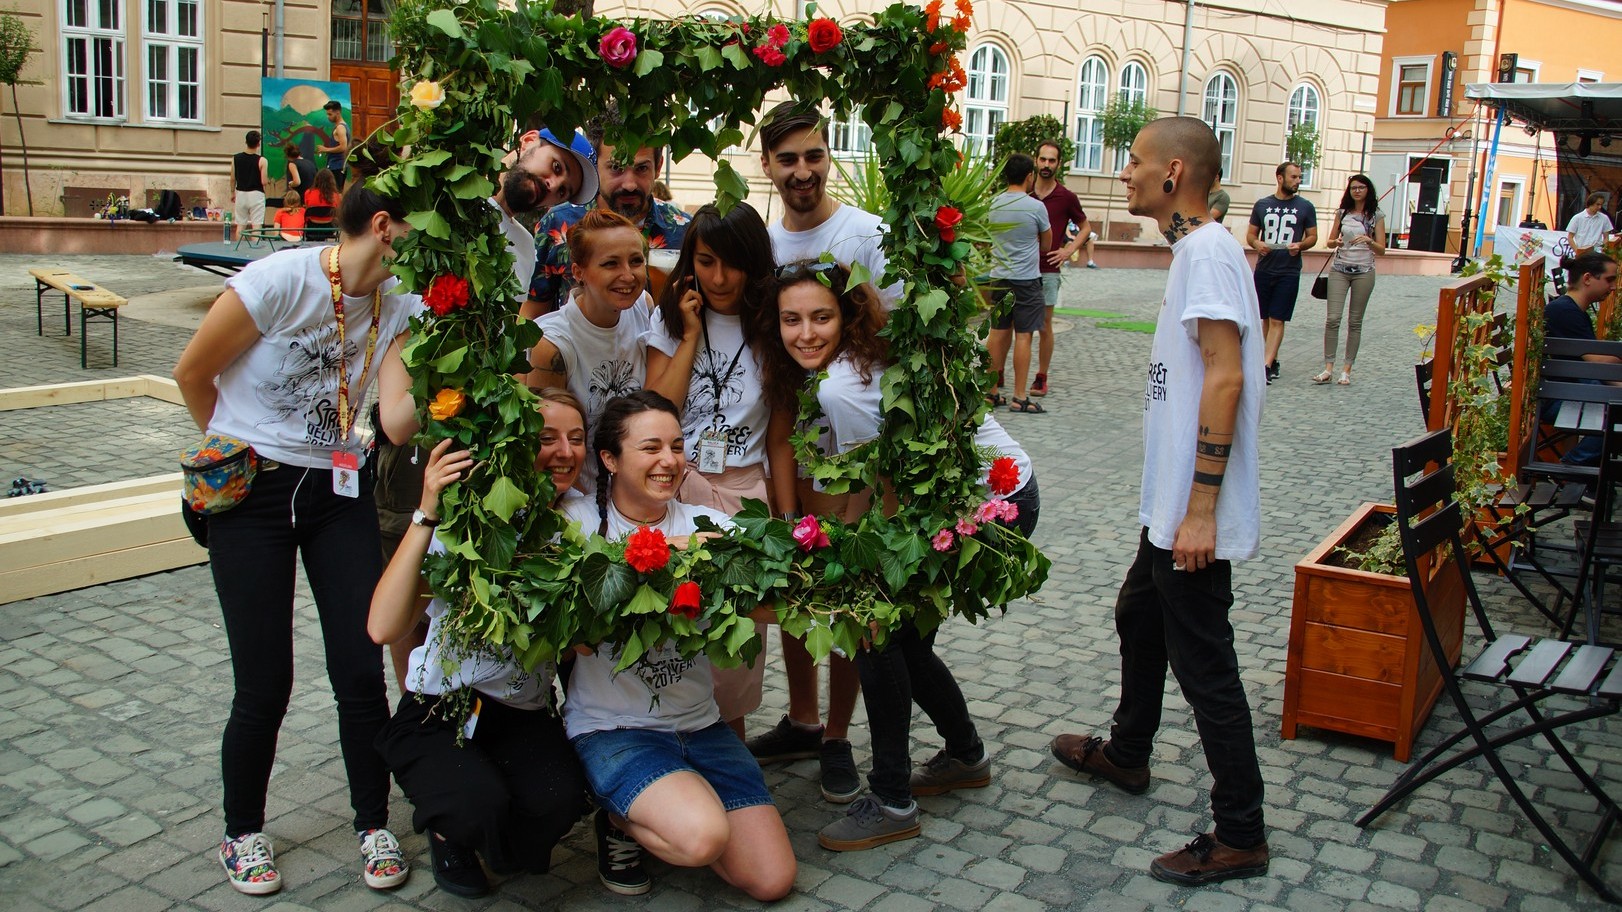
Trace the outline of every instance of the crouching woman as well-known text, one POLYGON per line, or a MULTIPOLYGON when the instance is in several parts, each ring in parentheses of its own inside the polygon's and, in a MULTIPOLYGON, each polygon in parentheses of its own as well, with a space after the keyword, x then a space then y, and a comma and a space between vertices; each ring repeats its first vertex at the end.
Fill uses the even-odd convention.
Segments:
MULTIPOLYGON (((670 864, 687 867, 710 866, 722 879, 760 901, 778 900, 790 893, 798 868, 781 818, 767 790, 758 763, 720 716, 713 695, 712 665, 704 655, 684 660, 667 644, 620 673, 614 671, 621 650, 610 642, 575 660, 564 710, 566 727, 604 812, 598 820, 600 839, 606 825, 622 830, 647 850, 670 864)), ((564 506, 566 515, 611 540, 622 540, 641 527, 659 530, 675 547, 685 547, 701 515, 725 525, 727 515, 675 500, 687 463, 679 412, 667 398, 643 389, 608 402, 591 438, 600 463, 596 503, 580 499, 564 506)))

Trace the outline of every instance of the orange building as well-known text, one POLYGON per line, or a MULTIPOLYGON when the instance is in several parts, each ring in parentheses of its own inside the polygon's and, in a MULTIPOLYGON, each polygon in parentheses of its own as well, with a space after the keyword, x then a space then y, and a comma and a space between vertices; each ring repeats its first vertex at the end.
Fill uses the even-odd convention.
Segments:
MULTIPOLYGON (((1441 242, 1449 253, 1459 251, 1461 216, 1480 207, 1488 224, 1481 256, 1491 253, 1492 227, 1536 220, 1550 227, 1564 227, 1557 210, 1555 136, 1529 133, 1520 124, 1506 124, 1500 133, 1498 155, 1484 198, 1482 184, 1496 112, 1464 98, 1466 84, 1495 81, 1500 58, 1513 54, 1514 81, 1542 83, 1622 82, 1622 60, 1615 51, 1622 43, 1622 4, 1613 0, 1392 0, 1388 9, 1369 175, 1387 196, 1382 203, 1393 229, 1409 235, 1410 247, 1441 242)), ((1609 156, 1608 145, 1593 152, 1609 156)))

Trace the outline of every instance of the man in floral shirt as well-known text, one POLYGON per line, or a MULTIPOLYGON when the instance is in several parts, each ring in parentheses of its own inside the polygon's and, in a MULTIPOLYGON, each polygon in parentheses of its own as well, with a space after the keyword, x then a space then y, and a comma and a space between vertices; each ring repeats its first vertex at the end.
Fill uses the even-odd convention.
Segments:
POLYGON ((640 148, 628 163, 616 163, 614 147, 603 144, 604 122, 600 119, 587 126, 587 136, 596 155, 599 189, 596 199, 585 205, 562 205, 552 208, 539 222, 535 230, 537 261, 527 300, 521 307, 520 314, 529 320, 562 307, 572 286, 567 239, 569 231, 591 207, 604 206, 625 216, 641 227, 651 249, 679 249, 691 216, 673 204, 653 198, 652 187, 663 165, 663 149, 640 148))

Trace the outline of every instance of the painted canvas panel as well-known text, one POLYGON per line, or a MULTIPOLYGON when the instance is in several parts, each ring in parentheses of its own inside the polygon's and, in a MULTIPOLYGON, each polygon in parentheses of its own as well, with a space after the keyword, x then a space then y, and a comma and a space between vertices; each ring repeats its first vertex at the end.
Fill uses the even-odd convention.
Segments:
POLYGON ((342 105, 342 120, 353 136, 351 86, 344 82, 265 77, 262 81, 262 102, 261 131, 263 135, 262 153, 267 160, 269 175, 273 180, 283 179, 287 170, 283 146, 290 142, 299 147, 301 156, 322 168, 326 165, 325 156, 314 151, 321 146, 331 144, 334 124, 329 121, 323 106, 335 99, 342 105))

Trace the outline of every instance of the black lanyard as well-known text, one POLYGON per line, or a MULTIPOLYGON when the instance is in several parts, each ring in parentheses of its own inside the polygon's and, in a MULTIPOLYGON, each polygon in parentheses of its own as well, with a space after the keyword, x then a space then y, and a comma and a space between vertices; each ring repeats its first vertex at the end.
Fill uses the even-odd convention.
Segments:
MULTIPOLYGON (((746 347, 746 341, 740 341, 740 344, 725 372, 718 375, 712 375, 711 380, 715 388, 715 407, 718 415, 722 407, 722 398, 725 384, 730 378, 737 365, 743 351, 746 347)), ((701 325, 704 337, 705 348, 713 353, 707 323, 707 311, 701 308, 701 325)))

